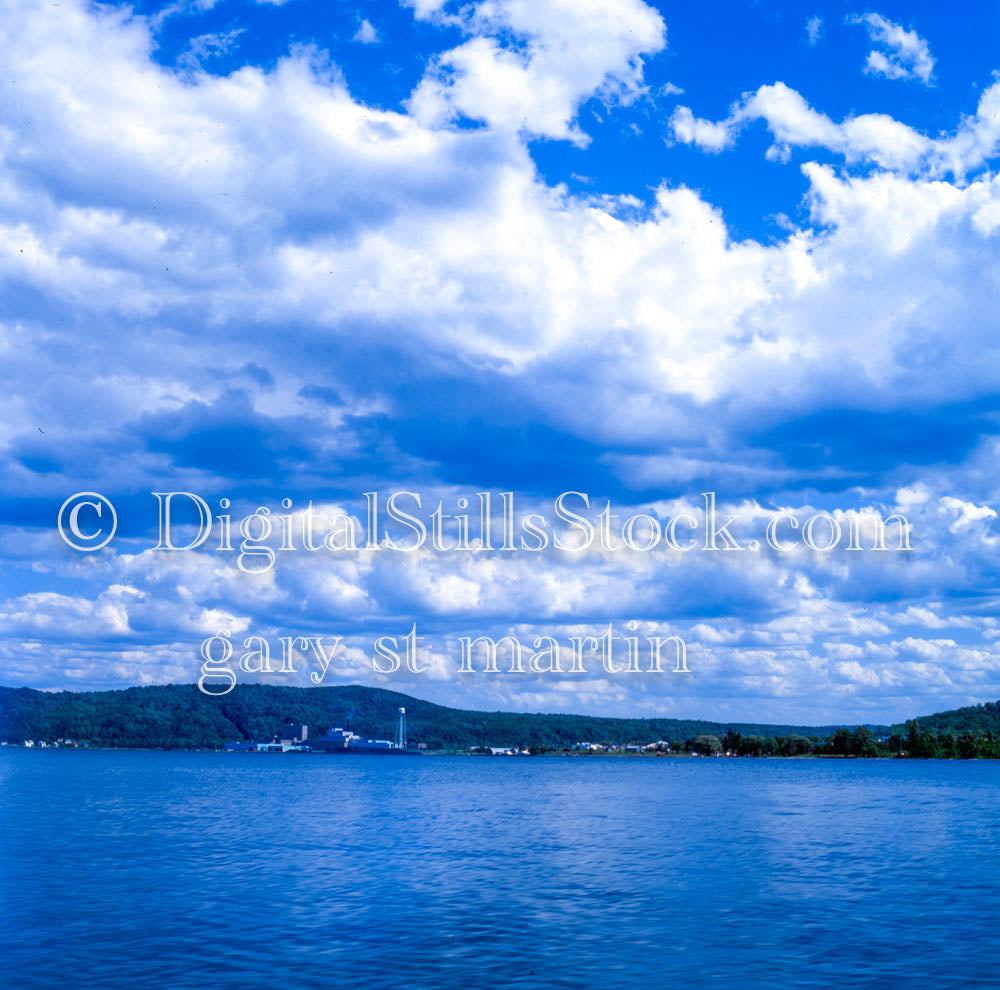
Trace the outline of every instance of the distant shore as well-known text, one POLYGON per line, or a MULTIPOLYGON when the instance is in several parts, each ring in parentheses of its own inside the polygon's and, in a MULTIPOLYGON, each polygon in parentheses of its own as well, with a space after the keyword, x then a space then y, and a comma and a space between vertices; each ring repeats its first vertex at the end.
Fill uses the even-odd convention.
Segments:
POLYGON ((284 726, 295 722, 303 732, 293 738, 303 747, 330 732, 350 732, 359 739, 387 747, 394 738, 399 709, 405 707, 410 745, 427 753, 508 755, 641 756, 669 755, 777 757, 824 756, 875 758, 885 757, 1000 758, 1000 702, 988 702, 895 725, 809 725, 727 722, 659 717, 629 718, 561 713, 488 712, 451 708, 380 688, 357 685, 306 688, 243 683, 222 698, 208 697, 193 684, 160 685, 107 691, 56 692, 0 687, 0 741, 23 746, 163 750, 216 750, 227 746, 275 746, 291 738, 284 726))

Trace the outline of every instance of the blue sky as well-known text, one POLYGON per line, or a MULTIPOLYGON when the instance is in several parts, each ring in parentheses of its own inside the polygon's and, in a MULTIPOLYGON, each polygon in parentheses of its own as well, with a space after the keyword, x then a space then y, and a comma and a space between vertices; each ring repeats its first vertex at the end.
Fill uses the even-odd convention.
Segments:
POLYGON ((469 706, 799 721, 881 721, 997 697, 997 307, 1000 186, 992 176, 1000 145, 999 14, 984 4, 683 4, 656 6, 633 0, 285 4, 198 0, 163 4, 43 6, 6 0, 0 118, 0 371, 5 385, 0 403, 0 681, 54 689, 196 680, 199 642, 223 626, 238 635, 345 634, 349 649, 341 677, 469 706), (698 504, 704 490, 759 529, 779 512, 904 513, 912 525, 912 554, 645 554, 303 555, 250 578, 219 553, 155 554, 155 491, 190 490, 244 512, 285 499, 361 513, 361 492, 405 488, 450 506, 479 490, 516 491, 526 513, 570 489, 663 519, 698 504), (456 678, 453 637, 470 633, 567 634, 629 619, 688 640, 692 678, 456 678), (118 507, 122 530, 104 552, 82 556, 61 544, 53 522, 63 498, 82 489, 105 493, 118 507), (437 644, 429 676, 375 677, 365 659, 371 638, 416 620, 437 644))

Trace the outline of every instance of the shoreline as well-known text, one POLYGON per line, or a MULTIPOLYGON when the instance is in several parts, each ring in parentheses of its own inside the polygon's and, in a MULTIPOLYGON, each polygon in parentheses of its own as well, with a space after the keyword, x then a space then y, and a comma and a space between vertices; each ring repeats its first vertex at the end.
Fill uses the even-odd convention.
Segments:
MULTIPOLYGON (((583 752, 562 751, 526 754, 502 754, 473 753, 456 750, 427 750, 395 754, 428 758, 452 757, 490 759, 544 759, 561 758, 603 760, 667 760, 740 761, 792 761, 815 760, 821 761, 908 762, 999 762, 1000 758, 987 756, 964 757, 954 756, 929 756, 883 755, 864 756, 853 754, 818 753, 750 755, 723 754, 709 755, 688 752, 647 754, 643 753, 583 752)), ((285 753, 247 752, 233 753, 224 749, 194 748, 79 746, 27 746, 7 743, 0 747, 0 751, 79 752, 123 753, 199 753, 258 758, 331 756, 336 757, 378 757, 386 754, 366 753, 291 752, 285 753)))

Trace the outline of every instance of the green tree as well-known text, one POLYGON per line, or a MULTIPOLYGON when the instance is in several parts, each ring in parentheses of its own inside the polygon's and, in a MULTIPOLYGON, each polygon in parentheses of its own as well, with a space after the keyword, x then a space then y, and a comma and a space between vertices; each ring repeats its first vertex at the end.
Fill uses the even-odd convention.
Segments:
POLYGON ((737 731, 728 729, 722 741, 722 745, 725 752, 730 753, 738 753, 740 748, 741 738, 741 734, 737 731))
POLYGON ((702 755, 709 756, 722 752, 722 743, 718 736, 707 734, 703 734, 695 737, 693 744, 693 751, 702 755))
POLYGON ((854 737, 850 730, 845 728, 839 728, 832 735, 830 741, 830 748, 832 753, 841 756, 849 756, 853 754, 854 750, 854 737))
POLYGON ((764 755, 766 747, 764 739, 757 735, 751 735, 741 738, 738 752, 742 756, 751 756, 758 757, 764 755))
POLYGON ((796 756, 810 753, 812 750, 812 744, 809 739, 797 734, 790 734, 783 738, 780 745, 780 752, 786 756, 796 756))
POLYGON ((964 733, 958 738, 957 745, 958 756, 963 759, 973 759, 978 757, 979 753, 979 739, 978 734, 968 733, 964 733))
POLYGON ((877 757, 879 754, 879 749, 871 729, 866 726, 859 726, 855 728, 852 741, 852 748, 855 755, 862 757, 877 757))
POLYGON ((925 755, 924 739, 921 733, 919 724, 916 718, 908 721, 906 725, 907 733, 905 747, 907 754, 912 758, 919 758, 925 755))

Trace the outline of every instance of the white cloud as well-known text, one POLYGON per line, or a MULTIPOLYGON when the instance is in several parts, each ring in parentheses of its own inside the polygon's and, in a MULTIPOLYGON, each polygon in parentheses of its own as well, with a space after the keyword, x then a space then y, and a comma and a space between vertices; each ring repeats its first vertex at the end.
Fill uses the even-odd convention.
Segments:
POLYGON ((822 36, 823 26, 823 19, 817 15, 811 17, 806 21, 805 30, 808 42, 810 46, 814 46, 818 43, 822 36))
POLYGON ((457 15, 442 15, 441 4, 416 4, 415 13, 419 18, 442 19, 474 35, 470 40, 438 57, 410 99, 410 108, 417 119, 432 126, 460 116, 487 122, 492 127, 536 134, 586 144, 587 138, 574 122, 580 103, 597 93, 605 99, 628 102, 643 93, 642 56, 658 53, 665 45, 665 26, 659 14, 640 0, 551 0, 543 4, 527 0, 500 0, 472 5, 457 15), (512 35, 522 44, 510 48, 503 39, 512 35))
POLYGON ((865 26, 871 40, 877 47, 868 53, 864 71, 874 75, 880 75, 890 79, 918 79, 926 85, 931 85, 935 63, 927 42, 914 31, 905 29, 900 25, 876 13, 868 13, 864 15, 854 15, 848 18, 848 23, 865 26))
POLYGON ((821 147, 843 156, 847 164, 870 163, 887 170, 938 177, 951 174, 961 179, 995 155, 1000 144, 1000 82, 983 91, 975 117, 964 117, 951 135, 931 138, 886 114, 873 113, 850 117, 839 123, 812 108, 800 94, 780 81, 746 95, 731 107, 728 117, 716 122, 697 118, 687 106, 676 107, 669 124, 675 140, 696 145, 711 153, 733 146, 740 132, 752 121, 764 120, 776 141, 768 157, 786 161, 789 147, 821 147))
MULTIPOLYGON (((905 468, 884 494, 864 488, 871 461, 814 469, 746 437, 747 425, 780 414, 786 428, 828 404, 890 417, 894 410, 975 401, 1000 390, 1000 361, 993 316, 1000 259, 1000 181, 985 173, 948 181, 981 165, 997 146, 999 86, 985 91, 976 116, 956 122, 952 135, 931 139, 880 113, 835 122, 782 83, 758 88, 719 123, 677 109, 673 136, 716 150, 728 146, 750 120, 764 119, 779 147, 823 147, 880 169, 866 175, 807 162, 807 219, 774 244, 732 240, 723 213, 695 191, 661 182, 649 207, 625 197, 576 196, 542 182, 517 129, 582 141, 575 119, 580 103, 615 79, 622 99, 642 92, 641 57, 663 46, 660 17, 638 3, 573 8, 508 3, 474 8, 460 23, 471 34, 416 89, 412 115, 364 106, 321 52, 295 49, 273 67, 186 78, 153 62, 149 23, 119 10, 65 3, 58 8, 8 1, 0 53, 18 95, 0 110, 0 278, 9 297, 34 301, 0 323, 5 496, 66 497, 66 475, 95 490, 109 477, 132 491, 152 491, 165 474, 191 490, 258 469, 243 463, 223 474, 181 459, 169 430, 149 427, 161 445, 142 442, 145 419, 233 405, 231 378, 251 360, 266 366, 275 382, 237 404, 238 420, 292 421, 282 450, 316 438, 294 465, 301 485, 316 484, 315 450, 368 463, 383 450, 343 430, 345 421, 400 417, 417 387, 455 398, 457 380, 483 381, 550 431, 608 449, 591 457, 623 484, 675 492, 708 476, 782 490, 809 478, 850 485, 867 511, 897 496, 919 535, 913 557, 818 558, 812 553, 684 562, 666 553, 630 561, 595 555, 573 565, 553 555, 500 561, 481 555, 403 561, 383 556, 284 562, 270 578, 250 581, 217 555, 120 554, 70 562, 56 540, 3 539, 4 561, 33 562, 87 590, 37 599, 14 593, 0 608, 7 668, 22 680, 48 663, 78 680, 191 679, 191 643, 176 643, 179 627, 193 640, 214 624, 370 622, 414 613, 465 625, 516 623, 539 633, 582 614, 688 622, 709 676, 682 699, 688 705, 761 693, 773 708, 868 683, 873 701, 906 709, 921 692, 916 657, 947 679, 948 698, 966 697, 995 683, 997 656, 974 645, 893 640, 900 619, 933 629, 937 612, 908 611, 964 594, 975 597, 994 568, 995 447, 985 446, 966 467, 905 468), (300 388, 318 383, 349 398, 307 419, 300 388), (114 668, 104 673, 102 653, 65 642, 138 637, 142 651, 113 650, 114 668), (31 468, 25 437, 64 457, 62 472, 31 468), (378 355, 380 374, 358 384, 358 341, 378 355), (478 130, 452 127, 456 112, 485 122, 478 130), (499 41, 507 30, 525 43, 514 52, 499 41), (42 662, 35 647, 51 639, 60 645, 42 662), (455 377, 420 379, 430 365, 455 377)), ((631 689, 593 685, 598 696, 654 703, 631 689)), ((385 455, 404 477, 422 455, 391 450, 385 455)), ((995 634, 973 613, 962 634, 995 634)), ((420 3, 418 17, 443 16, 441 3, 420 3)), ((533 695, 551 702, 557 689, 539 685, 533 695)))
POLYGON ((950 513, 957 516, 948 528, 951 533, 956 533, 971 526, 980 521, 997 518, 997 512, 989 506, 977 506, 967 501, 949 496, 941 498, 942 513, 950 513))
POLYGON ((235 48, 239 37, 244 33, 246 29, 238 28, 227 32, 203 34, 192 39, 186 51, 179 56, 178 63, 182 67, 193 70, 200 70, 206 60, 227 54, 235 48))
POLYGON ((714 122, 696 118, 688 107, 679 105, 671 116, 670 125, 674 138, 682 143, 695 144, 705 151, 717 152, 729 147, 735 142, 735 128, 726 121, 714 122))
POLYGON ((369 20, 363 18, 357 31, 353 37, 353 40, 362 44, 371 44, 376 43, 380 40, 378 33, 369 20))
POLYGON ((688 107, 678 107, 671 119, 671 129, 676 140, 695 144, 707 151, 714 152, 731 146, 742 128, 754 120, 764 120, 771 131, 778 149, 794 146, 823 147, 843 155, 848 162, 871 161, 884 168, 896 170, 912 170, 928 159, 935 144, 911 128, 883 114, 868 114, 846 119, 841 125, 811 108, 799 93, 780 82, 762 87, 733 107, 728 118, 716 123, 695 118, 688 107))

